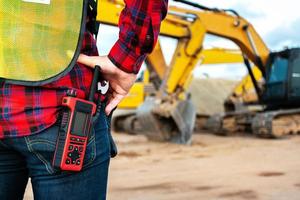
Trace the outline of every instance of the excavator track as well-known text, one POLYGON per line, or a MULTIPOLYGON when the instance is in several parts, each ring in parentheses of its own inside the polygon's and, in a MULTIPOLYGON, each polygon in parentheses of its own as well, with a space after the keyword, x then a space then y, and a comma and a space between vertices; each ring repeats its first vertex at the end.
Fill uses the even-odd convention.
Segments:
POLYGON ((260 137, 271 138, 281 138, 285 136, 291 135, 298 134, 300 133, 300 109, 287 109, 289 110, 270 111, 259 113, 255 116, 252 122, 252 128, 253 134, 254 134, 260 137))
POLYGON ((112 125, 113 131, 118 132, 126 132, 126 133, 134 135, 138 133, 139 129, 140 130, 138 125, 136 123, 136 111, 134 110, 125 110, 119 109, 114 112, 112 120, 112 125))
POLYGON ((231 112, 212 115, 207 121, 206 128, 209 131, 218 135, 232 135, 243 132, 249 133, 251 128, 252 120, 254 113, 250 111, 246 111, 244 112, 238 112, 240 113, 235 112, 231 112))
POLYGON ((300 133, 300 109, 290 109, 286 110, 272 111, 267 111, 256 113, 252 112, 217 114, 209 118, 206 127, 210 132, 220 135, 233 135, 242 132, 250 133, 258 137, 269 138, 281 138, 290 135, 295 135, 300 133))
POLYGON ((136 135, 140 134, 143 130, 143 128, 138 120, 136 110, 129 110, 119 109, 114 112, 112 120, 112 125, 113 129, 115 132, 124 133, 124 132, 129 134, 132 135, 136 135))
POLYGON ((203 114, 198 114, 197 112, 196 119, 194 130, 197 133, 207 129, 206 126, 207 122, 209 118, 209 115, 203 114))

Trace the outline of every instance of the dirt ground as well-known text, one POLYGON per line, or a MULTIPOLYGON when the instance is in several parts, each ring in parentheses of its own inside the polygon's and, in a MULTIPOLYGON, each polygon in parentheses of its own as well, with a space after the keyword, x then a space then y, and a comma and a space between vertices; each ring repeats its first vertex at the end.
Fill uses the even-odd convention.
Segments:
MULTIPOLYGON (((112 160, 110 170, 108 200, 223 200, 300 200, 300 136, 278 140, 271 140, 237 136, 235 137, 223 137, 205 134, 195 134, 193 138, 193 142, 191 146, 183 146, 172 144, 150 142, 142 136, 132 136, 120 134, 115 134, 119 149, 119 153, 118 157, 112 160)), ((26 200, 32 199, 27 192, 26 200)))

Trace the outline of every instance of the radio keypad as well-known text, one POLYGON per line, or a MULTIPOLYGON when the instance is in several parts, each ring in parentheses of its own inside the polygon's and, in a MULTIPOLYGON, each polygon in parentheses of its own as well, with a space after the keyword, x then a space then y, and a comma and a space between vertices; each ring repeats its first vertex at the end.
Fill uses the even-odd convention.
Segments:
POLYGON ((66 164, 76 165, 80 165, 81 163, 81 159, 80 159, 83 155, 83 145, 85 141, 86 140, 78 138, 72 137, 69 139, 72 141, 70 145, 68 147, 69 153, 68 151, 67 157, 66 164), (81 144, 77 144, 78 142, 83 143, 81 144))

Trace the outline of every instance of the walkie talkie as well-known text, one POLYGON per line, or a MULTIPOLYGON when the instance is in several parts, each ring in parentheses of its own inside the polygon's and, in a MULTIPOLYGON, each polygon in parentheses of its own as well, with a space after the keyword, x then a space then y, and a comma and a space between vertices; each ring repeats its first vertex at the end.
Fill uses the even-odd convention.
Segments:
POLYGON ((87 144, 90 132, 92 125, 92 118, 96 111, 96 105, 93 100, 97 86, 100 71, 100 67, 96 65, 95 68, 92 82, 89 95, 88 100, 76 98, 76 94, 72 93, 67 94, 67 96, 63 98, 62 103, 64 107, 60 126, 59 131, 56 147, 52 164, 55 168, 59 168, 60 170, 75 171, 80 171, 82 168, 87 144))

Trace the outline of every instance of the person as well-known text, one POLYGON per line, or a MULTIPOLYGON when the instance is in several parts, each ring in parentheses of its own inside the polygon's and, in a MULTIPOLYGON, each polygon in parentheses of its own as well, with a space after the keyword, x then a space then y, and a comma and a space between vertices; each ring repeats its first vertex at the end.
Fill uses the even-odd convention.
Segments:
POLYGON ((134 82, 141 65, 147 54, 151 52, 156 42, 159 32, 161 22, 166 15, 168 0, 125 0, 126 5, 121 14, 119 24, 120 31, 118 39, 107 56, 98 56, 95 39, 90 32, 85 32, 80 55, 77 63, 69 73, 61 78, 45 85, 32 87, 6 83, 4 80, 0 85, 0 200, 15 200, 22 199, 29 177, 31 178, 34 197, 37 200, 43 199, 58 200, 71 199, 75 200, 106 199, 107 181, 110 158, 110 145, 108 116, 126 94, 134 82), (62 108, 62 99, 70 89, 75 90, 78 98, 85 98, 89 89, 93 74, 92 68, 97 64, 101 66, 101 72, 103 77, 111 83, 107 98, 107 103, 94 123, 90 135, 87 146, 83 169, 79 172, 62 171, 55 168, 51 164, 55 148, 59 126, 57 122, 58 114, 62 108))

